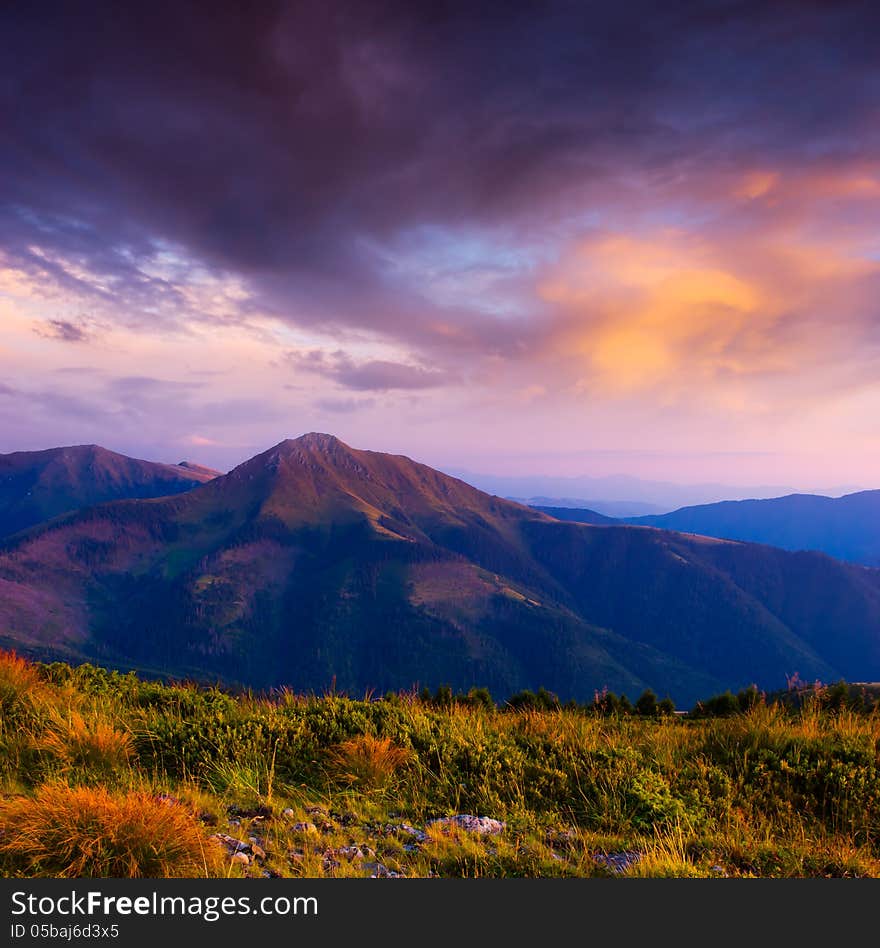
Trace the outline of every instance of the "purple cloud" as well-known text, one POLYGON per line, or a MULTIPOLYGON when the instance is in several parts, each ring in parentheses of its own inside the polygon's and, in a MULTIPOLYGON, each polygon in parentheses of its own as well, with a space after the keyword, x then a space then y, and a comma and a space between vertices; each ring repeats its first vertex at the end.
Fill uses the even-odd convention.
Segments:
POLYGON ((40 335, 65 342, 76 343, 85 342, 88 338, 88 334, 84 328, 72 322, 65 320, 54 319, 49 320, 46 327, 40 326, 34 330, 40 335))
POLYGON ((419 390, 436 388, 454 381, 454 377, 444 371, 386 360, 368 360, 357 363, 340 350, 329 355, 320 350, 314 350, 304 353, 292 352, 287 354, 287 362, 297 370, 317 374, 332 380, 344 388, 357 391, 419 390))

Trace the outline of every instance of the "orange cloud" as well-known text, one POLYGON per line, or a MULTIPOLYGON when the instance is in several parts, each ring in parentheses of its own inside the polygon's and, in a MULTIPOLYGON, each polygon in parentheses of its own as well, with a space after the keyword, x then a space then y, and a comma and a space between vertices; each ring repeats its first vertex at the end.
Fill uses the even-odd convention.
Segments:
POLYGON ((770 171, 754 171, 746 174, 739 182, 734 192, 735 196, 752 200, 763 197, 773 190, 779 180, 779 173, 770 171))
POLYGON ((859 315, 851 312, 853 284, 880 271, 878 263, 859 254, 859 248, 845 241, 808 242, 793 233, 694 236, 677 230, 662 230, 646 236, 607 235, 576 246, 538 288, 539 296, 564 314, 548 343, 554 358, 577 363, 579 390, 621 395, 656 390, 667 400, 699 392, 700 397, 728 406, 742 403, 737 380, 788 376, 837 354, 862 327, 859 315), (836 319, 840 339, 829 340, 828 325, 836 319))

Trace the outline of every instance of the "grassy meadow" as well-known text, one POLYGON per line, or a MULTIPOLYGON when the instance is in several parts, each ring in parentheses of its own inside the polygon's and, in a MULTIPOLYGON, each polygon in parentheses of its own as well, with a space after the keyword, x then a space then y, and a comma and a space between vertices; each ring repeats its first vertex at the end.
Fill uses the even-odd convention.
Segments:
POLYGON ((717 697, 684 717, 644 696, 635 709, 605 694, 593 707, 560 706, 546 693, 520 695, 498 708, 481 690, 457 698, 443 688, 434 695, 395 695, 357 700, 338 695, 235 695, 203 687, 162 684, 90 666, 34 664, 6 652, 0 655, 0 876, 371 877, 880 877, 880 709, 850 686, 816 687, 772 700, 755 692, 717 697), (464 815, 492 818, 476 827, 448 818, 464 815))

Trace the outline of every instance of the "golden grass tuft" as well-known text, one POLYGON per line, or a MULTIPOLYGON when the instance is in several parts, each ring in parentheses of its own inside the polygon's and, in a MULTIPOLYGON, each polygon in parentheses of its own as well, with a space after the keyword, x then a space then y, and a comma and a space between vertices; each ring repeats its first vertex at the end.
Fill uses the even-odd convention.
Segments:
POLYGON ((411 750, 394 744, 389 737, 378 738, 368 735, 359 735, 338 745, 329 752, 328 767, 330 775, 335 779, 350 786, 365 790, 377 790, 386 788, 399 771, 414 758, 411 750))
POLYGON ((14 651, 0 651, 0 717, 4 718, 13 717, 17 709, 40 689, 41 683, 36 666, 19 657, 14 651))
POLYGON ((64 717, 56 716, 47 731, 33 741, 35 749, 52 757, 60 764, 63 771, 78 770, 94 774, 117 774, 128 766, 134 752, 132 736, 97 716, 85 717, 77 711, 71 711, 64 717))
POLYGON ((0 803, 0 858, 13 872, 31 876, 66 878, 204 877, 223 874, 224 856, 216 843, 205 838, 201 828, 187 808, 162 801, 144 792, 113 793, 104 788, 71 787, 61 784, 49 784, 40 788, 34 798, 18 797, 0 803))

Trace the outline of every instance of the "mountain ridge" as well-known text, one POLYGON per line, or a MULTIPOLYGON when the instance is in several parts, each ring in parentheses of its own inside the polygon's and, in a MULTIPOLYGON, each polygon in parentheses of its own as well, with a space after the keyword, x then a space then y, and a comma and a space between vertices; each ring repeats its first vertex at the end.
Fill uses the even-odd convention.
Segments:
POLYGON ((880 572, 849 566, 816 554, 793 554, 767 547, 684 535, 642 526, 563 523, 528 507, 489 494, 406 457, 352 448, 332 436, 312 433, 283 441, 194 490, 164 498, 123 500, 77 511, 0 543, 0 641, 35 653, 235 681, 250 686, 319 689, 332 683, 350 693, 446 683, 459 688, 485 684, 498 694, 543 685, 566 697, 588 699, 603 686, 632 693, 649 686, 688 702, 716 690, 756 683, 777 688, 795 670, 804 678, 880 677, 880 572))
POLYGON ((794 493, 776 498, 735 500, 686 507, 664 514, 625 519, 627 523, 768 544, 789 550, 818 550, 836 558, 871 566, 880 566, 880 490, 867 490, 836 497, 813 494, 794 493))
POLYGON ((93 504, 123 499, 157 497, 189 490, 216 477, 219 473, 196 465, 184 466, 134 459, 94 444, 55 447, 34 452, 21 451, 0 455, 0 537, 25 530, 47 520, 93 504))

